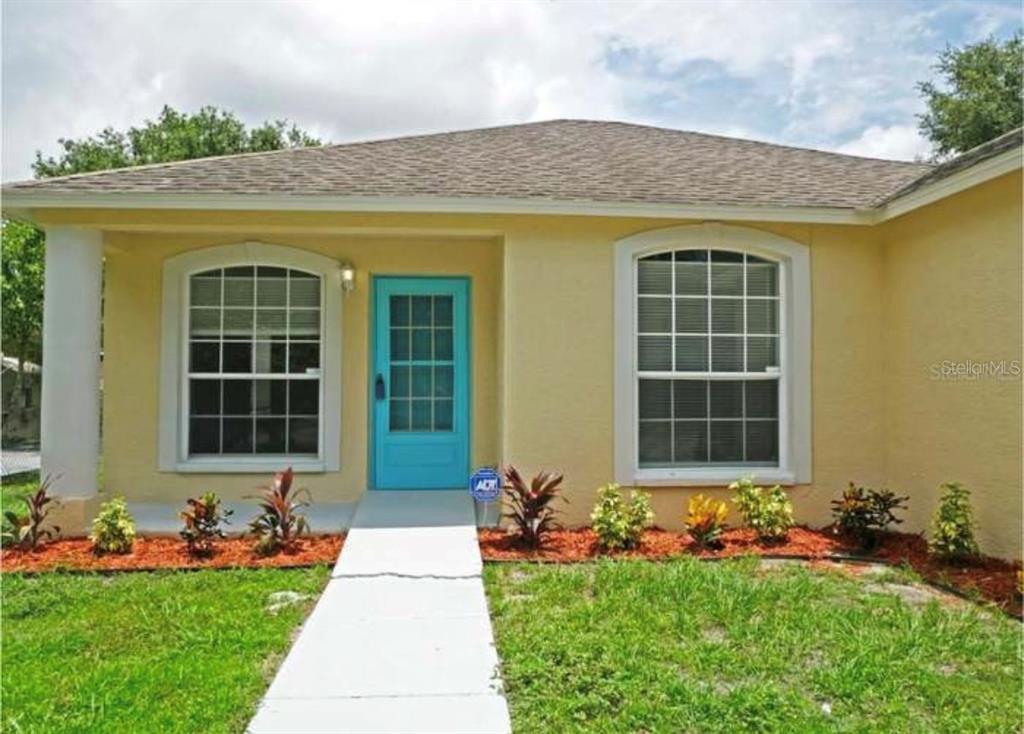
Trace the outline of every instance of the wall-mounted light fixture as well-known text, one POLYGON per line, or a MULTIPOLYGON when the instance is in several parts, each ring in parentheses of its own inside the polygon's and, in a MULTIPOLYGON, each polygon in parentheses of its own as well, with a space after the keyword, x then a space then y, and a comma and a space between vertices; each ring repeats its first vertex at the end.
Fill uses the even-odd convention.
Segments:
POLYGON ((346 293, 354 290, 356 284, 355 281, 356 272, 355 267, 351 262, 346 260, 341 263, 339 268, 341 277, 341 284, 343 289, 346 293))

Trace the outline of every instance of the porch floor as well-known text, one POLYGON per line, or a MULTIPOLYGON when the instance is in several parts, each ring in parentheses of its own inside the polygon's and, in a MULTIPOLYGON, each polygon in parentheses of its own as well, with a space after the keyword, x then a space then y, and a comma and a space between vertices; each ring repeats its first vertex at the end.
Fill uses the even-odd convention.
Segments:
POLYGON ((474 506, 466 491, 377 492, 368 492, 355 511, 346 544, 324 592, 276 676, 248 729, 253 734, 288 732, 510 732, 510 722, 498 672, 498 661, 481 577, 482 565, 476 539, 474 506))

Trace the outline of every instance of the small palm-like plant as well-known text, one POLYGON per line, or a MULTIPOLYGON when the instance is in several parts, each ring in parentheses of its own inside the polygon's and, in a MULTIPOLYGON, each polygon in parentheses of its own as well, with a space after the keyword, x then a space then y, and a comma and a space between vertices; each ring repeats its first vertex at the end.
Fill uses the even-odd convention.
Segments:
POLYGON ((27 512, 23 517, 9 510, 3 513, 10 526, 4 530, 4 543, 14 543, 27 550, 35 549, 43 538, 52 539, 61 531, 56 525, 48 529, 43 527, 48 515, 53 508, 51 504, 60 504, 47 493, 53 480, 52 476, 47 476, 36 491, 22 498, 26 506, 27 512))
POLYGON ((221 509, 221 501, 214 492, 209 492, 198 498, 189 498, 187 502, 189 508, 179 514, 185 525, 179 534, 185 540, 190 554, 197 556, 208 556, 212 554, 214 539, 225 537, 225 532, 221 526, 234 512, 229 509, 221 509))
POLYGON ((538 473, 528 484, 516 468, 510 464, 504 471, 505 485, 504 489, 511 510, 505 516, 512 521, 517 529, 520 542, 526 546, 535 548, 541 546, 547 534, 558 526, 555 516, 557 510, 551 505, 560 495, 560 486, 564 475, 547 472, 538 473))
POLYGON ((302 533, 308 531, 308 524, 304 515, 297 512, 310 504, 307 500, 311 497, 306 489, 291 491, 294 477, 293 468, 289 468, 275 475, 270 486, 264 487, 259 499, 260 514, 250 523, 250 531, 259 538, 255 550, 262 555, 271 554, 291 546, 302 533))

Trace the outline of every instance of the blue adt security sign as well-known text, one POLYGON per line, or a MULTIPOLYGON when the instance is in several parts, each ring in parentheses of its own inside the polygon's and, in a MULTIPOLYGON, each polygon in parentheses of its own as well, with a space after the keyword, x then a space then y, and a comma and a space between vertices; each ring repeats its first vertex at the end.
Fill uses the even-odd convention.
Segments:
POLYGON ((493 502, 499 497, 501 489, 501 479, 497 471, 492 468, 486 467, 476 471, 470 478, 469 487, 471 495, 475 500, 483 502, 493 502))

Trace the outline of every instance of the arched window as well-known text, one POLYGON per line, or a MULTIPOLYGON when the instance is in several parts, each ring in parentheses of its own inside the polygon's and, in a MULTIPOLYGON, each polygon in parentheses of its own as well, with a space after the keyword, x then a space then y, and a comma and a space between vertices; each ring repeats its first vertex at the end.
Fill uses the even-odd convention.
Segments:
POLYGON ((640 468, 703 466, 778 466, 778 390, 781 373, 779 317, 780 304, 778 263, 743 252, 705 249, 683 249, 647 255, 637 260, 637 320, 636 373, 638 400, 638 464, 640 468))
POLYGON ((189 309, 187 390, 188 456, 277 456, 318 457, 320 447, 320 346, 322 331, 322 276, 302 270, 263 265, 234 266, 195 272, 188 277, 189 309))
POLYGON ((296 249, 258 243, 243 243, 189 252, 166 261, 164 273, 163 371, 161 393, 161 469, 183 471, 265 471, 291 464, 299 470, 319 471, 337 468, 340 403, 340 287, 337 264, 328 258, 296 249))
POLYGON ((617 329, 616 472, 618 481, 634 484, 653 483, 699 484, 730 481, 745 473, 777 481, 794 482, 809 469, 809 407, 801 401, 809 400, 809 303, 793 303, 810 300, 807 248, 757 230, 706 224, 647 233, 620 242, 617 251, 617 329))

